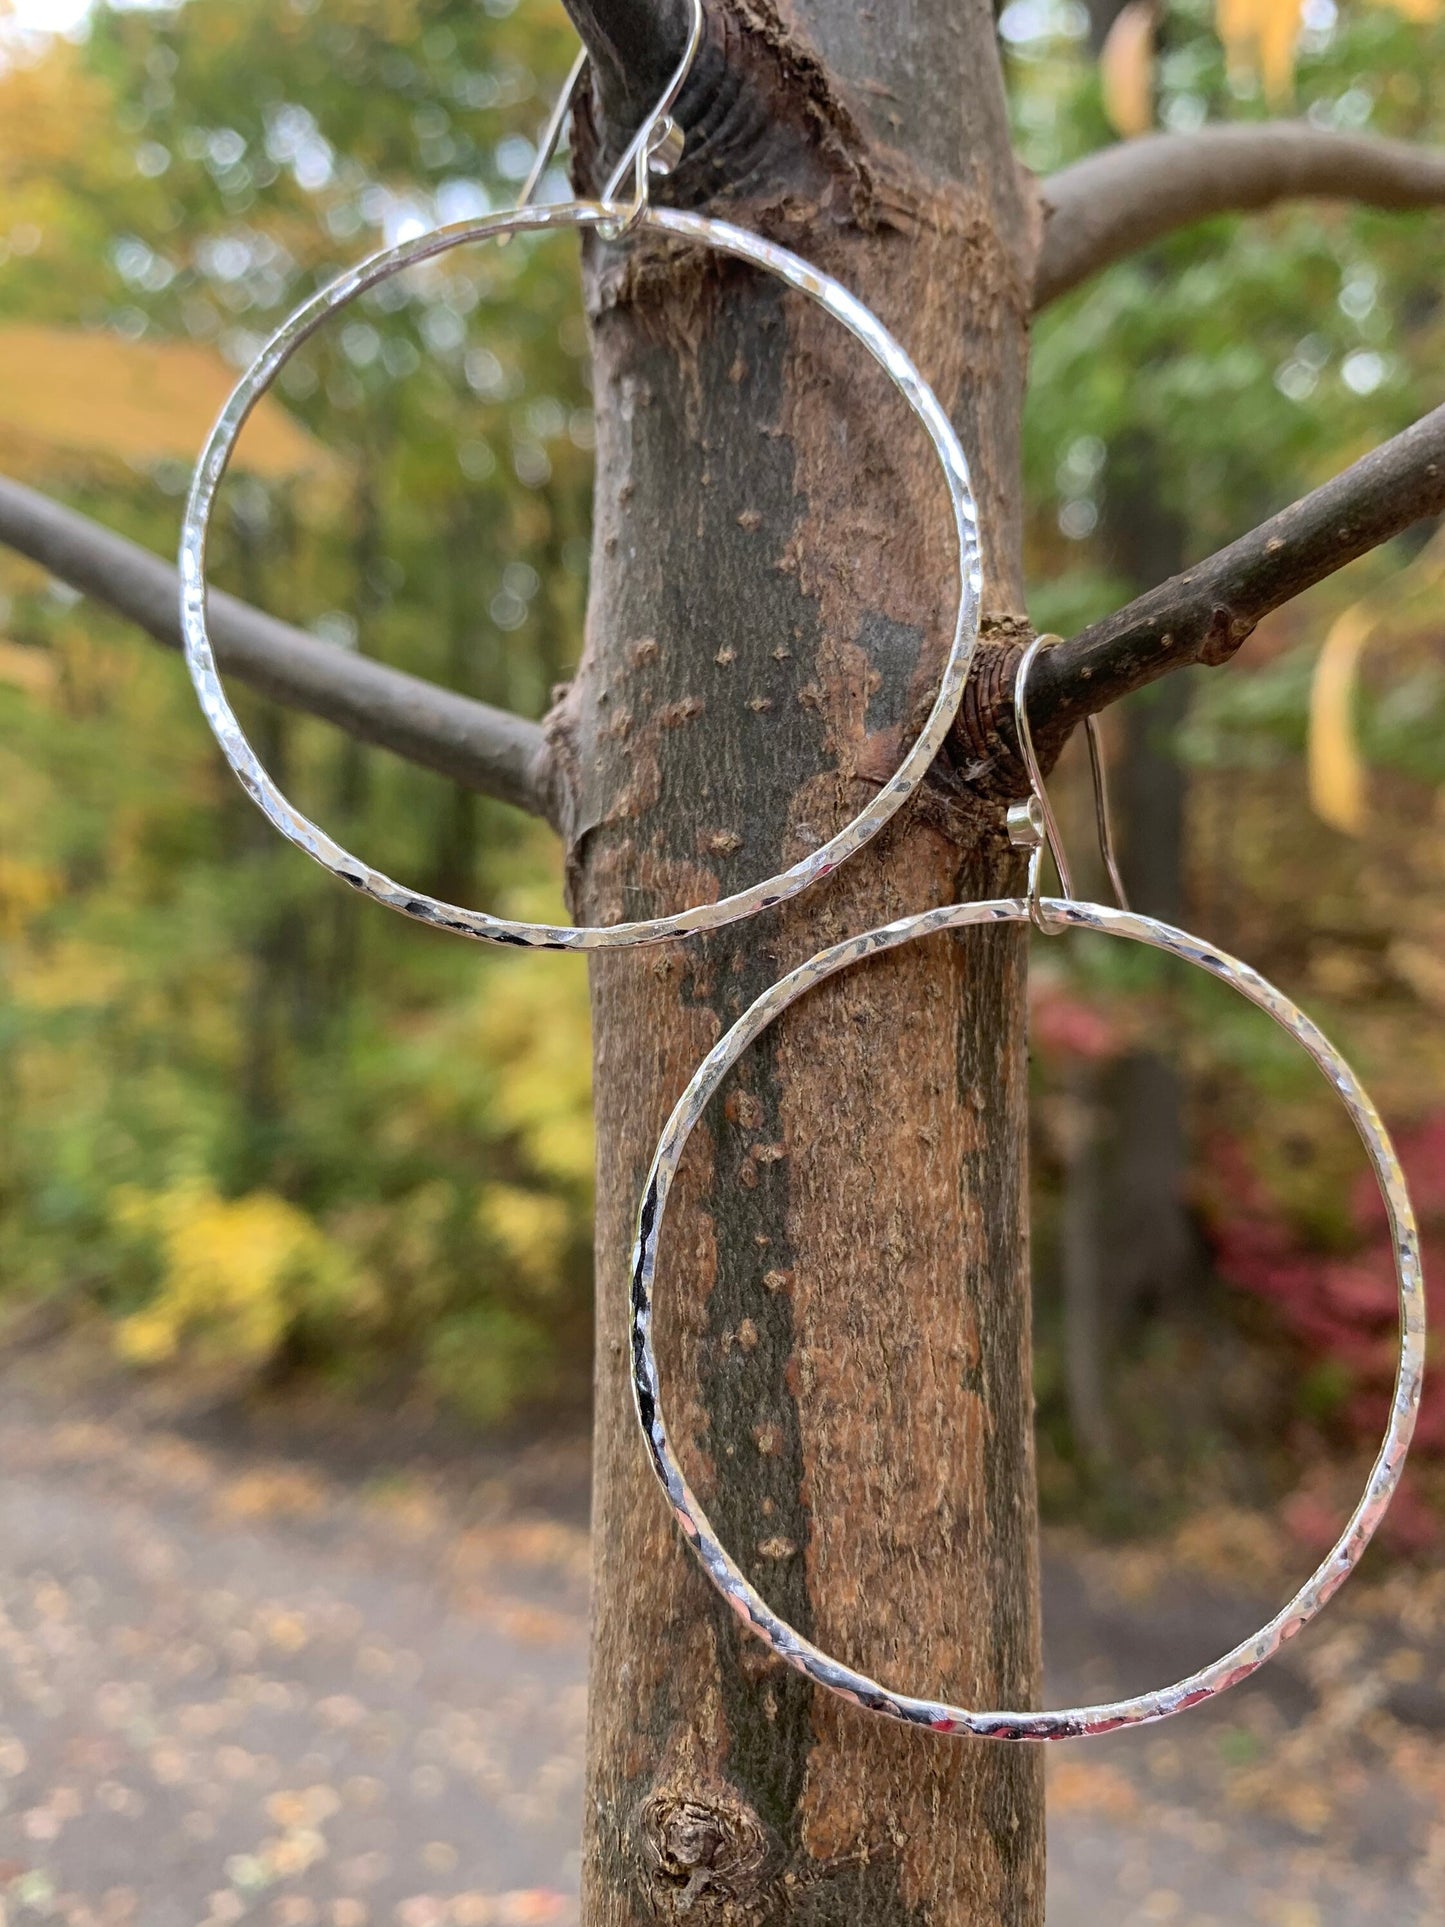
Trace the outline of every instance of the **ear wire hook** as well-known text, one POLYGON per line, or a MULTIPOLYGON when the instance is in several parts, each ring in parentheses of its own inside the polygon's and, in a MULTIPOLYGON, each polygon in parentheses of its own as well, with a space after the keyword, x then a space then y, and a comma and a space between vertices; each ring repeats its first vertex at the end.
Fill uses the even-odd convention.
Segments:
POLYGON ((613 239, 627 232, 640 218, 648 203, 651 173, 664 177, 674 171, 684 152, 685 135, 671 113, 691 72, 703 37, 704 19, 702 0, 693 0, 689 33, 681 58, 656 106, 638 129, 604 187, 602 197, 604 203, 614 203, 630 170, 634 177, 634 201, 613 239))
POLYGON ((1096 821, 1100 850, 1118 909, 1127 911, 1131 908, 1118 864, 1112 826, 1107 774, 1097 717, 1090 715, 1084 720, 1090 759, 1096 821))
MULTIPOLYGON (((622 219, 601 230, 608 239, 618 239, 634 227, 649 203, 650 175, 666 176, 674 171, 684 152, 685 135, 671 113, 692 70, 703 34, 704 22, 702 0, 693 0, 691 24, 685 49, 659 101, 642 122, 604 186, 601 197, 604 204, 614 205, 629 174, 633 176, 633 198, 622 219)), ((589 57, 585 48, 579 51, 538 143, 536 156, 518 199, 518 207, 530 204, 559 144, 563 128, 589 57)))
MULTIPOLYGON (((563 127, 573 104, 574 97, 589 57, 584 47, 579 49, 545 126, 539 135, 534 160, 518 197, 517 207, 526 207, 532 203, 543 176, 555 155, 561 139, 563 127)), ((504 236, 499 245, 512 237, 504 236)))
MULTIPOLYGON (((1061 640, 1057 635, 1037 635, 1024 653, 1016 674, 1013 695, 1015 726, 1021 758, 1029 778, 1032 794, 1027 800, 1011 806, 1006 817, 1011 844, 1030 851, 1028 881, 1030 921, 1044 934, 1059 934, 1065 925, 1044 915, 1040 893, 1042 856, 1046 846, 1054 859, 1063 898, 1074 899, 1075 890, 1061 832, 1050 802, 1035 748, 1027 711, 1027 686, 1030 671, 1040 650, 1061 640)), ((1116 857, 1105 766, 1095 717, 1089 716, 1085 724, 1089 750, 1100 850, 1119 909, 1130 909, 1116 857)))

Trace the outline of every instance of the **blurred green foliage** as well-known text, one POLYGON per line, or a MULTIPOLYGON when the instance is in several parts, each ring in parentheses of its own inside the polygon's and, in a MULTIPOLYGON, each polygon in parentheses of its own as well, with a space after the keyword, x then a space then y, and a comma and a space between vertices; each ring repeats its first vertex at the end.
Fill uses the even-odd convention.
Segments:
MULTIPOLYGON (((591 1159, 585 974, 574 959, 517 960, 428 935, 352 899, 278 842, 222 768, 175 660, 14 560, 4 563, 0 672, 0 1269, 12 1293, 88 1292, 113 1310, 126 1356, 258 1368, 309 1361, 371 1380, 396 1373, 488 1420, 522 1398, 582 1381, 588 1349, 591 1159)), ((176 11, 96 11, 84 39, 14 47, 0 82, 0 174, 6 184, 0 326, 37 322, 149 343, 205 343, 238 369, 286 312, 342 265, 404 233, 506 202, 531 159, 530 137, 572 46, 557 6, 199 0, 176 11)), ((325 478, 247 475, 245 436, 218 526, 217 579, 317 632, 487 699, 538 715, 577 651, 588 551, 591 434, 575 252, 562 241, 460 252, 361 301, 288 369, 282 403, 337 460, 325 478)), ((243 713, 264 758, 302 803, 388 871, 455 898, 560 915, 558 858, 551 838, 516 815, 253 700, 243 713)), ((159 551, 173 548, 183 467, 113 455, 101 418, 83 455, 22 450, 28 476, 159 551)))
MULTIPOLYGON (((535 1394, 581 1386, 588 1351, 591 1149, 585 977, 576 959, 509 957, 432 935, 349 897, 273 837, 223 769, 177 663, 33 570, 0 556, 0 1277, 16 1297, 81 1292, 114 1315, 121 1351, 138 1362, 219 1361, 242 1372, 307 1363, 370 1385, 396 1376, 488 1420, 535 1394)), ((554 0, 193 0, 178 9, 95 11, 79 37, 0 42, 0 321, 148 344, 198 343, 238 370, 282 316, 337 270, 387 241, 513 198, 574 40, 554 0)), ((455 253, 364 298, 287 367, 278 401, 332 461, 322 476, 248 471, 244 437, 213 547, 218 581, 329 638, 535 716, 576 656, 586 587, 592 428, 574 246, 563 238, 455 253)), ((1027 422, 1028 560, 1035 620, 1067 632, 1128 594, 1105 528, 1111 491, 1155 490, 1193 555, 1227 540, 1428 407, 1445 326, 1433 219, 1308 206, 1195 228, 1100 276, 1040 320, 1027 422)), ((1375 841, 1398 840, 1392 884, 1418 883, 1421 925, 1403 930, 1372 856, 1305 817, 1301 760, 1314 651, 1342 599, 1387 590, 1409 544, 1399 543, 1269 625, 1228 674, 1205 673, 1176 746, 1193 768, 1190 873, 1201 922, 1339 1021, 1368 1068, 1387 1074, 1422 987, 1420 953, 1444 950, 1445 878, 1424 873, 1409 827, 1438 810, 1445 701, 1437 622, 1416 604, 1383 632, 1363 700, 1361 738, 1379 773, 1375 841)), ((300 803, 387 871, 454 898, 533 915, 560 915, 558 854, 536 825, 302 719, 244 700, 257 748, 300 803)), ((1300 110, 1322 125, 1445 138, 1445 27, 1308 0, 1297 80, 1300 110)), ((1025 160, 1044 172, 1110 139, 1079 0, 1015 0, 1001 13, 1017 135, 1025 160)), ((8 443, 0 402, 0 461, 162 553, 173 547, 185 472, 161 434, 153 459, 116 447, 103 413, 63 449, 8 443)), ((1179 129, 1265 113, 1252 81, 1229 73, 1202 0, 1175 0, 1165 15, 1156 80, 1160 124, 1179 129)), ((1148 961, 1113 953, 1078 966, 1076 989, 1100 1006, 1167 1008, 1148 961)), ((1195 1081, 1227 1068, 1279 1096, 1284 1063, 1218 1011, 1195 1081)), ((1415 1104, 1424 1072, 1396 1080, 1401 1103, 1415 1104)))
MULTIPOLYGON (((1116 520, 1143 504, 1172 524, 1182 564, 1229 541, 1434 406, 1445 331, 1439 217, 1307 202, 1192 227, 1118 265, 1054 305, 1037 322, 1026 426, 1027 558, 1031 611, 1038 626, 1069 633, 1148 585, 1120 579, 1116 520)), ((1405 535, 1268 619, 1226 671, 1188 671, 1189 707, 1167 744, 1191 768, 1186 891, 1200 925, 1270 970, 1338 1027, 1408 1111, 1428 1094, 1433 1068, 1403 1082, 1390 1027, 1418 1009, 1420 982, 1387 964, 1392 939, 1436 944, 1444 917, 1438 859, 1445 764, 1445 662, 1435 575, 1405 572, 1429 530, 1405 535), (1304 771, 1314 660, 1335 616, 1362 597, 1379 619, 1367 647, 1355 729, 1372 774, 1373 806, 1366 840, 1346 839, 1309 816, 1304 771), (1309 933, 1326 931, 1357 951, 1350 969, 1337 942, 1310 952, 1309 933)), ((1445 20, 1407 19, 1386 5, 1310 0, 1303 8, 1292 110, 1319 127, 1371 132, 1438 147, 1445 139, 1445 20)), ((1024 160, 1045 173, 1108 141, 1088 12, 1074 0, 1014 0, 1001 14, 1017 140, 1024 160)), ((1257 76, 1228 70, 1209 0, 1173 0, 1162 16, 1153 82, 1158 125, 1169 132, 1269 116, 1257 76)), ((1119 956, 1079 965, 1080 988, 1131 997, 1141 964, 1119 956)), ((1277 1055, 1265 1041, 1247 1055, 1273 1067, 1277 1055)), ((1221 1015, 1210 1031, 1221 1040, 1235 1028, 1221 1015)))
MULTIPOLYGON (((1071 1190, 1098 1177, 1079 1151, 1081 1120, 1109 1145, 1114 1064, 1142 1051, 1179 1070, 1190 1165, 1182 1184, 1216 1271, 1268 1306, 1213 1299, 1157 1281, 1164 1314, 1132 1331, 1106 1321, 1097 1370, 1127 1444, 1129 1513, 1151 1489, 1177 1505, 1183 1464, 1193 1507, 1276 1464, 1282 1480, 1378 1434, 1387 1400, 1377 1365, 1389 1357, 1390 1263, 1358 1225, 1359 1147, 1304 1054, 1260 1015, 1206 979, 1120 944, 1035 944, 1035 1109, 1039 1275, 1037 1379, 1046 1493, 1077 1508, 1081 1453, 1066 1371, 1071 1190), (1267 1291, 1226 1249, 1247 1198, 1240 1172, 1290 1288, 1267 1291), (1357 1331, 1319 1315, 1333 1264, 1382 1287, 1357 1331), (1247 1473, 1220 1439, 1254 1427, 1259 1455, 1247 1473), (1249 1336, 1231 1351, 1224 1336, 1235 1311, 1249 1336), (1275 1383, 1255 1376, 1272 1334, 1275 1383)), ((1025 442, 1027 579, 1035 623, 1067 634, 1253 526, 1437 404, 1444 320, 1440 218, 1310 202, 1192 227, 1118 265, 1053 306, 1036 324, 1025 442), (1126 573, 1131 521, 1163 528, 1168 536, 1143 579, 1126 573)), ((1266 620, 1227 669, 1190 671, 1169 691, 1144 691, 1104 724, 1115 750, 1148 739, 1187 767, 1178 895, 1188 924, 1252 962, 1302 1003, 1346 1050, 1404 1142, 1434 1141, 1445 1071, 1445 641, 1434 573, 1409 569, 1429 531, 1402 537, 1266 620), (1369 791, 1363 836, 1348 837, 1312 815, 1306 768, 1314 668, 1333 623, 1356 603, 1371 614, 1353 720, 1369 791)), ((1257 77, 1226 63, 1212 0, 1168 0, 1151 77, 1156 124, 1170 132, 1294 111, 1322 128, 1372 132, 1438 147, 1445 139, 1445 24, 1360 0, 1304 0, 1292 103, 1266 102, 1257 77)), ((1001 12, 1017 138, 1025 161, 1045 173, 1110 140, 1092 41, 1114 10, 1065 0, 1014 0, 1001 12)), ((1055 784, 1086 889, 1107 889, 1093 852, 1087 780, 1073 748, 1055 784)), ((1095 1261, 1106 1281, 1129 1262, 1127 1221, 1112 1220, 1095 1261)))
MULTIPOLYGON (((1441 308, 1438 218, 1304 202, 1242 220, 1221 218, 1193 226, 1115 267, 1049 309, 1036 328, 1026 456, 1035 550, 1032 586, 1041 622, 1068 629, 1107 613, 1118 590, 1102 547, 1101 503, 1108 488, 1127 482, 1131 447, 1144 437, 1164 458, 1151 475, 1196 554, 1221 545, 1432 407, 1445 315, 1441 308)), ((1425 25, 1358 0, 1341 13, 1327 1, 1305 7, 1294 111, 1323 128, 1371 132, 1435 145, 1445 133, 1445 24, 1425 25)), ((1020 152, 1043 173, 1109 141, 1088 45, 1088 15, 1073 0, 1016 0, 1002 15, 1020 152)), ((1207 3, 1173 0, 1165 14, 1156 80, 1159 125, 1167 131, 1268 117, 1255 82, 1228 75, 1207 3)))

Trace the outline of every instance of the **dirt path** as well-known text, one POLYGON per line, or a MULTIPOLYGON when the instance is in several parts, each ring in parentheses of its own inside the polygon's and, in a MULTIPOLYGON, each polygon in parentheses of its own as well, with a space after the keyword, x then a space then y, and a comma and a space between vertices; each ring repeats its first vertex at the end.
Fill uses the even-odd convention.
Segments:
MULTIPOLYGON (((0 1921, 148 1927, 506 1927, 575 1920, 583 1719, 585 1538, 580 1453, 482 1465, 478 1475, 338 1471, 140 1424, 125 1413, 66 1421, 10 1383, 0 1445, 0 1921)), ((1051 1760, 1050 1927, 1176 1923, 1181 1927, 1356 1927, 1445 1920, 1445 1746, 1438 1728, 1444 1636, 1436 1601, 1412 1635, 1398 1613, 1409 1593, 1375 1589, 1300 1654, 1211 1711, 1152 1733, 1056 1750, 1051 1760), (1360 1654, 1369 1656, 1363 1689, 1350 1682, 1360 1654)), ((1095 1695, 1185 1670, 1243 1630, 1250 1609, 1186 1576, 1160 1584, 1155 1568, 1125 1561, 1126 1599, 1094 1554, 1057 1552, 1049 1563, 1054 1695, 1095 1695)))

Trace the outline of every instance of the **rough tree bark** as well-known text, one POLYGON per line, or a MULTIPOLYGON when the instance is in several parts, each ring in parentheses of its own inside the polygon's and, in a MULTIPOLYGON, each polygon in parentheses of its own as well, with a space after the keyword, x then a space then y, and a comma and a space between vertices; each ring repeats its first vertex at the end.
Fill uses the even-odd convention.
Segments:
MULTIPOLYGON (((880 1676, 981 1704, 1030 1705, 1039 1686, 1024 1177, 1024 942, 1009 930, 886 958, 815 996, 754 1053, 711 1121, 662 1253, 662 1338, 674 1425, 714 1518, 758 1584, 799 1626, 880 1676)), ((584 660, 551 730, 564 777, 574 910, 589 921, 658 914, 768 874, 841 825, 894 763, 940 662, 956 585, 942 486, 917 425, 838 328, 748 270, 637 245, 593 251, 587 263, 599 426, 592 600, 584 660)), ((831 939, 926 905, 1018 886, 997 816, 938 787, 826 890, 711 939, 600 959, 593 972, 599 1182, 594 1624, 584 1894, 590 1927, 656 1920, 1038 1923, 1044 1902, 1041 1761, 1031 1750, 936 1742, 844 1707, 772 1663, 743 1636, 691 1563, 639 1450, 625 1367, 626 1271, 636 1200, 660 1126, 693 1067, 729 1021, 784 970, 831 939)), ((847 0, 711 8, 712 46, 684 115, 699 130, 668 198, 699 199, 796 247, 871 303, 914 355, 963 432, 981 500, 990 621, 1003 636, 1020 620, 1018 430, 1038 217, 1010 152, 991 9, 936 0, 868 13, 847 0)), ((596 132, 583 114, 580 170, 595 178, 596 132)))
MULTIPOLYGON (((953 412, 975 465, 988 583, 986 635, 951 742, 913 806, 825 889, 719 937, 602 959, 593 979, 599 1106, 597 1549, 585 1881, 588 1927, 688 1916, 699 1923, 969 1923, 1037 1927, 1043 1912, 1042 1785, 1037 1751, 938 1740, 857 1713, 774 1668, 723 1611, 685 1554, 643 1465, 623 1376, 624 1280, 633 1204, 664 1113, 719 1029, 789 964, 845 932, 958 895, 1011 892, 1021 880, 1001 837, 1001 803, 1024 792, 1009 704, 1023 639, 1017 467, 1028 312, 1126 252, 1206 214, 1316 193, 1405 208, 1445 202, 1441 155, 1279 124, 1131 142, 1060 171, 1035 195, 1010 155, 991 8, 982 0, 712 0, 707 41, 679 108, 690 152, 667 191, 792 242, 883 314, 953 412)), ((994 1704, 1030 1704, 1039 1676, 1024 1209, 1023 937, 1003 930, 893 954, 814 993, 747 1060, 694 1145, 659 1272, 661 1346, 674 1433, 714 1517, 765 1592, 804 1629, 882 1678, 994 1704)), ((659 913, 778 868, 854 814, 926 707, 954 591, 946 519, 924 440, 879 377, 825 322, 736 265, 597 244, 586 261, 600 414, 594 589, 583 665, 546 729, 337 649, 228 597, 211 598, 219 659, 254 688, 564 829, 574 909, 593 922, 659 913)), ((1046 763, 1083 717, 1183 665, 1227 663, 1266 611, 1445 505, 1445 407, 1261 526, 1039 659, 1029 712, 1046 763)), ((594 58, 576 141, 579 177, 590 186, 659 92, 683 41, 689 0, 566 0, 594 58)), ((82 517, 0 477, 0 540, 176 646, 175 571, 82 517)))

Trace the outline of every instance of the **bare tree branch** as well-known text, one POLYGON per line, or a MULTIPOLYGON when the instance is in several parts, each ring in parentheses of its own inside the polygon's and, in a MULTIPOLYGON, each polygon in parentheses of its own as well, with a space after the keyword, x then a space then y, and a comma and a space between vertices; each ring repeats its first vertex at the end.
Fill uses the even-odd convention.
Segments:
POLYGON ((1213 215, 1258 210, 1290 198, 1340 199, 1394 211, 1445 205, 1445 152, 1396 141, 1338 134, 1293 120, 1249 125, 1211 127, 1189 135, 1158 134, 1120 142, 1059 171, 1042 182, 1046 228, 1036 275, 1034 306, 1037 311, 1114 262, 1183 227, 1213 215))
MULTIPOLYGON (((1425 517, 1445 512, 1445 412, 1442 406, 1255 530, 1038 658, 1029 709, 1042 753, 1053 755, 1081 720, 1177 668, 1228 662, 1265 614, 1425 517)), ((210 598, 213 636, 221 665, 271 698, 334 723, 348 733, 556 823, 560 807, 540 726, 337 648, 218 592, 210 598)), ((15 482, 0 478, 0 540, 132 620, 169 647, 179 647, 175 571, 148 552, 15 482)), ((956 777, 984 792, 1018 787, 1011 721, 1011 683, 1020 650, 996 648, 979 657, 952 740, 956 777)))
MULTIPOLYGON (((539 725, 362 657, 285 624, 224 593, 210 594, 210 628, 219 664, 259 693, 334 724, 359 740, 382 747, 482 794, 503 800, 535 815, 550 816, 546 742, 539 725)), ((0 477, 0 541, 45 567, 51 574, 137 623, 153 638, 171 648, 180 648, 177 572, 150 552, 11 480, 0 477)))
POLYGON ((1041 738, 1056 744, 1082 719, 1169 672, 1191 664, 1219 665, 1230 659, 1264 615, 1423 518, 1445 512, 1445 409, 1443 405, 1308 495, 1220 551, 1065 642, 1039 655, 1032 676, 1030 719, 1041 738))

